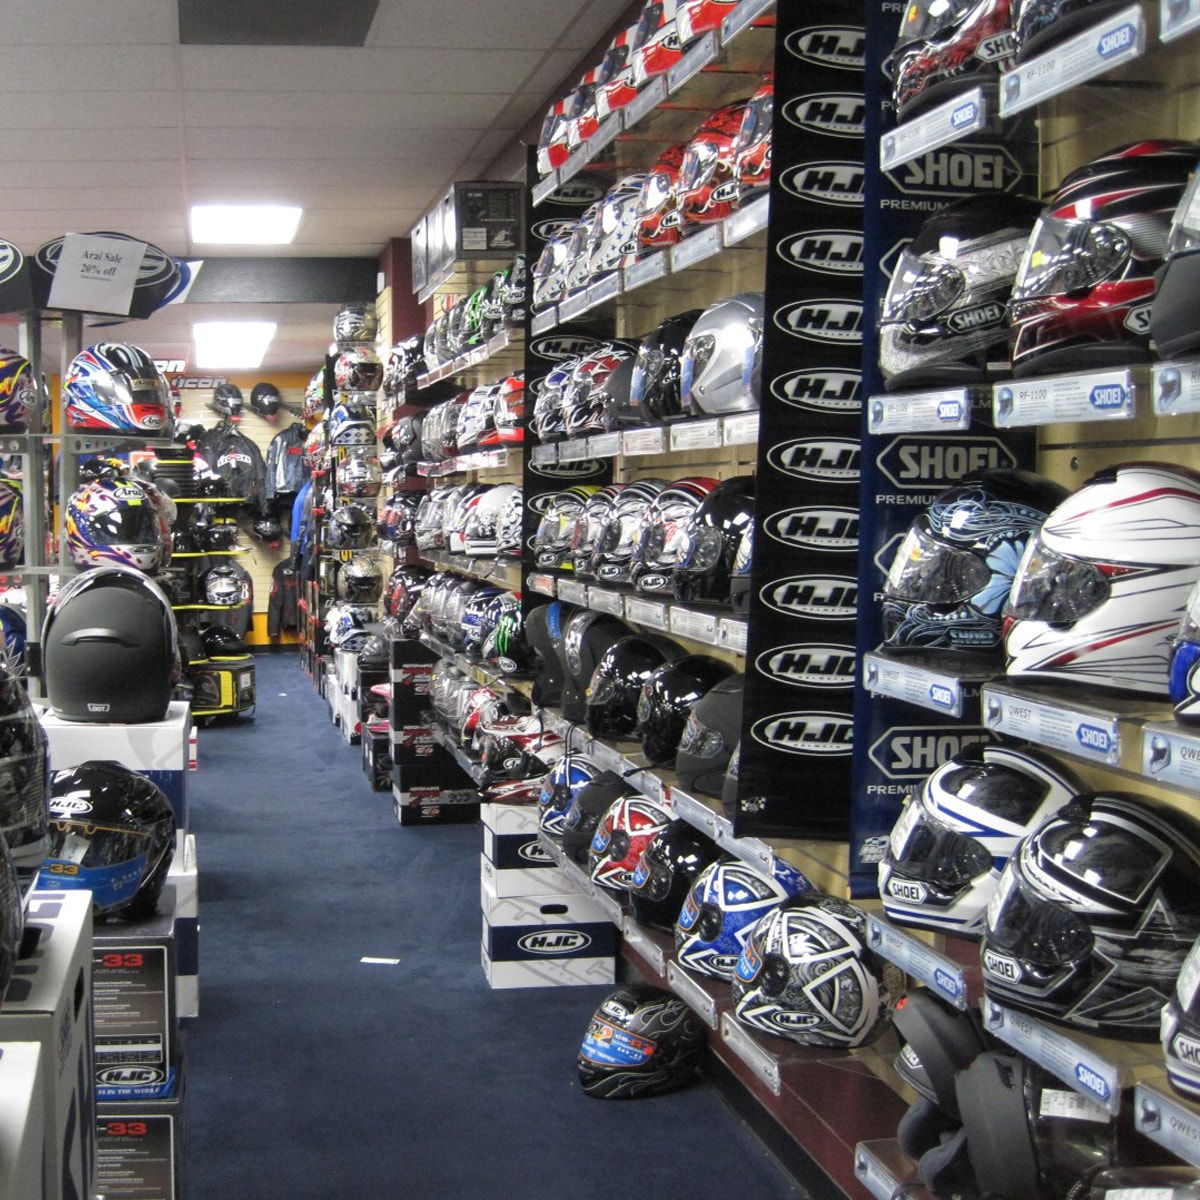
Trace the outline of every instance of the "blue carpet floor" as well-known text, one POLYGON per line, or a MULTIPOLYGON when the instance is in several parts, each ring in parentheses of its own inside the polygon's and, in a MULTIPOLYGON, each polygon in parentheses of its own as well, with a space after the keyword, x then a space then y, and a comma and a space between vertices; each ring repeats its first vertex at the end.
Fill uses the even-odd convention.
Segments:
POLYGON ((199 771, 189 779, 190 823, 197 844, 200 886, 200 1016, 188 1022, 186 1194, 189 1200, 593 1200, 647 1194, 659 1200, 778 1199, 803 1195, 707 1082, 673 1095, 623 1103, 591 1100, 576 1085, 574 1057, 603 986, 491 991, 480 968, 479 825, 400 827, 389 794, 371 791, 359 765, 359 748, 347 745, 293 654, 258 655, 256 713, 199 730, 199 771), (399 959, 395 965, 365 963, 364 958, 399 959))

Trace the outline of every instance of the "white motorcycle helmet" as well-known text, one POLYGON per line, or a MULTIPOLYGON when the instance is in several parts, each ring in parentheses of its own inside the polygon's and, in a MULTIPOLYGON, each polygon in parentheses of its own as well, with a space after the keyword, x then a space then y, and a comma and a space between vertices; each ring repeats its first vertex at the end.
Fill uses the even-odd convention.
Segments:
POLYGON ((494 557, 498 551, 498 541, 501 519, 512 496, 520 493, 520 489, 513 483, 502 483, 494 486, 480 496, 469 513, 464 529, 465 553, 469 556, 485 556, 494 557))
POLYGON ((645 178, 645 173, 634 173, 625 176, 610 188, 601 202, 599 213, 591 231, 591 241, 588 252, 590 277, 594 280, 604 277, 636 260, 640 248, 639 231, 642 191, 645 178))
POLYGON ((532 302, 535 310, 542 310, 555 304, 564 296, 566 273, 568 262, 568 252, 575 230, 575 223, 571 223, 552 235, 545 244, 531 271, 532 281, 532 302))
POLYGON ((745 292, 710 305, 697 320, 686 337, 680 367, 680 390, 683 407, 690 415, 702 416, 756 410, 759 406, 764 298, 762 292, 745 292))
POLYGON ((1166 697, 1172 648, 1200 562, 1200 473, 1165 463, 1129 463, 1102 470, 1055 509, 1028 543, 1017 570, 1005 611, 1007 672, 1012 677, 1051 679, 1166 697))

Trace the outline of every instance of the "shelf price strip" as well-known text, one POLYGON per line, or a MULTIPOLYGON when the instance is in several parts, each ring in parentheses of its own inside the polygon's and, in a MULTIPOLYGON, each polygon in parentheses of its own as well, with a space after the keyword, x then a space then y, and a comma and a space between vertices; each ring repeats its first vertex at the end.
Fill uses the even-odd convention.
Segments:
POLYGON ((965 1010, 968 1002, 968 981, 961 965, 943 957, 921 941, 902 932, 874 915, 867 915, 868 946, 884 958, 898 966, 958 1009, 965 1010))
POLYGON ((1118 765, 1121 755, 1121 738, 1116 718, 1070 708, 1020 695, 1009 694, 994 687, 984 687, 983 692, 983 720, 988 728, 1052 749, 1079 756, 1108 765, 1118 765))

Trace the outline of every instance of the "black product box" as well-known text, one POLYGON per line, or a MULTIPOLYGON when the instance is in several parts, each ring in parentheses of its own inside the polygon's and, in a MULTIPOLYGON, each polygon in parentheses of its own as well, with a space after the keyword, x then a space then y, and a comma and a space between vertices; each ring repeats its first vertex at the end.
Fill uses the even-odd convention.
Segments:
POLYGON ((97 1103, 95 1119, 97 1160, 97 1194, 108 1200, 183 1200, 186 1153, 186 1101, 185 1072, 179 1071, 175 1088, 170 1094, 156 1098, 132 1096, 121 1100, 102 1100, 97 1103))
POLYGON ((388 791, 391 786, 392 759, 390 736, 386 733, 374 733, 364 732, 361 742, 363 769, 372 789, 376 791, 388 791))

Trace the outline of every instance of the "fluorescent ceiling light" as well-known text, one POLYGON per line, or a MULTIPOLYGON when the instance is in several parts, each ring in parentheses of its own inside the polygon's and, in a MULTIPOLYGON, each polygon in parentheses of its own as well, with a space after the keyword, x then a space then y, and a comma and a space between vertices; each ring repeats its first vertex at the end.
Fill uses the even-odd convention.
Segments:
POLYGON ((260 366, 277 328, 276 322, 248 322, 201 322, 193 325, 192 330, 196 353, 195 364, 199 369, 252 369, 260 366))
POLYGON ((198 205, 191 208, 191 230, 193 243, 242 244, 288 244, 294 240, 302 209, 296 206, 268 205, 198 205))

